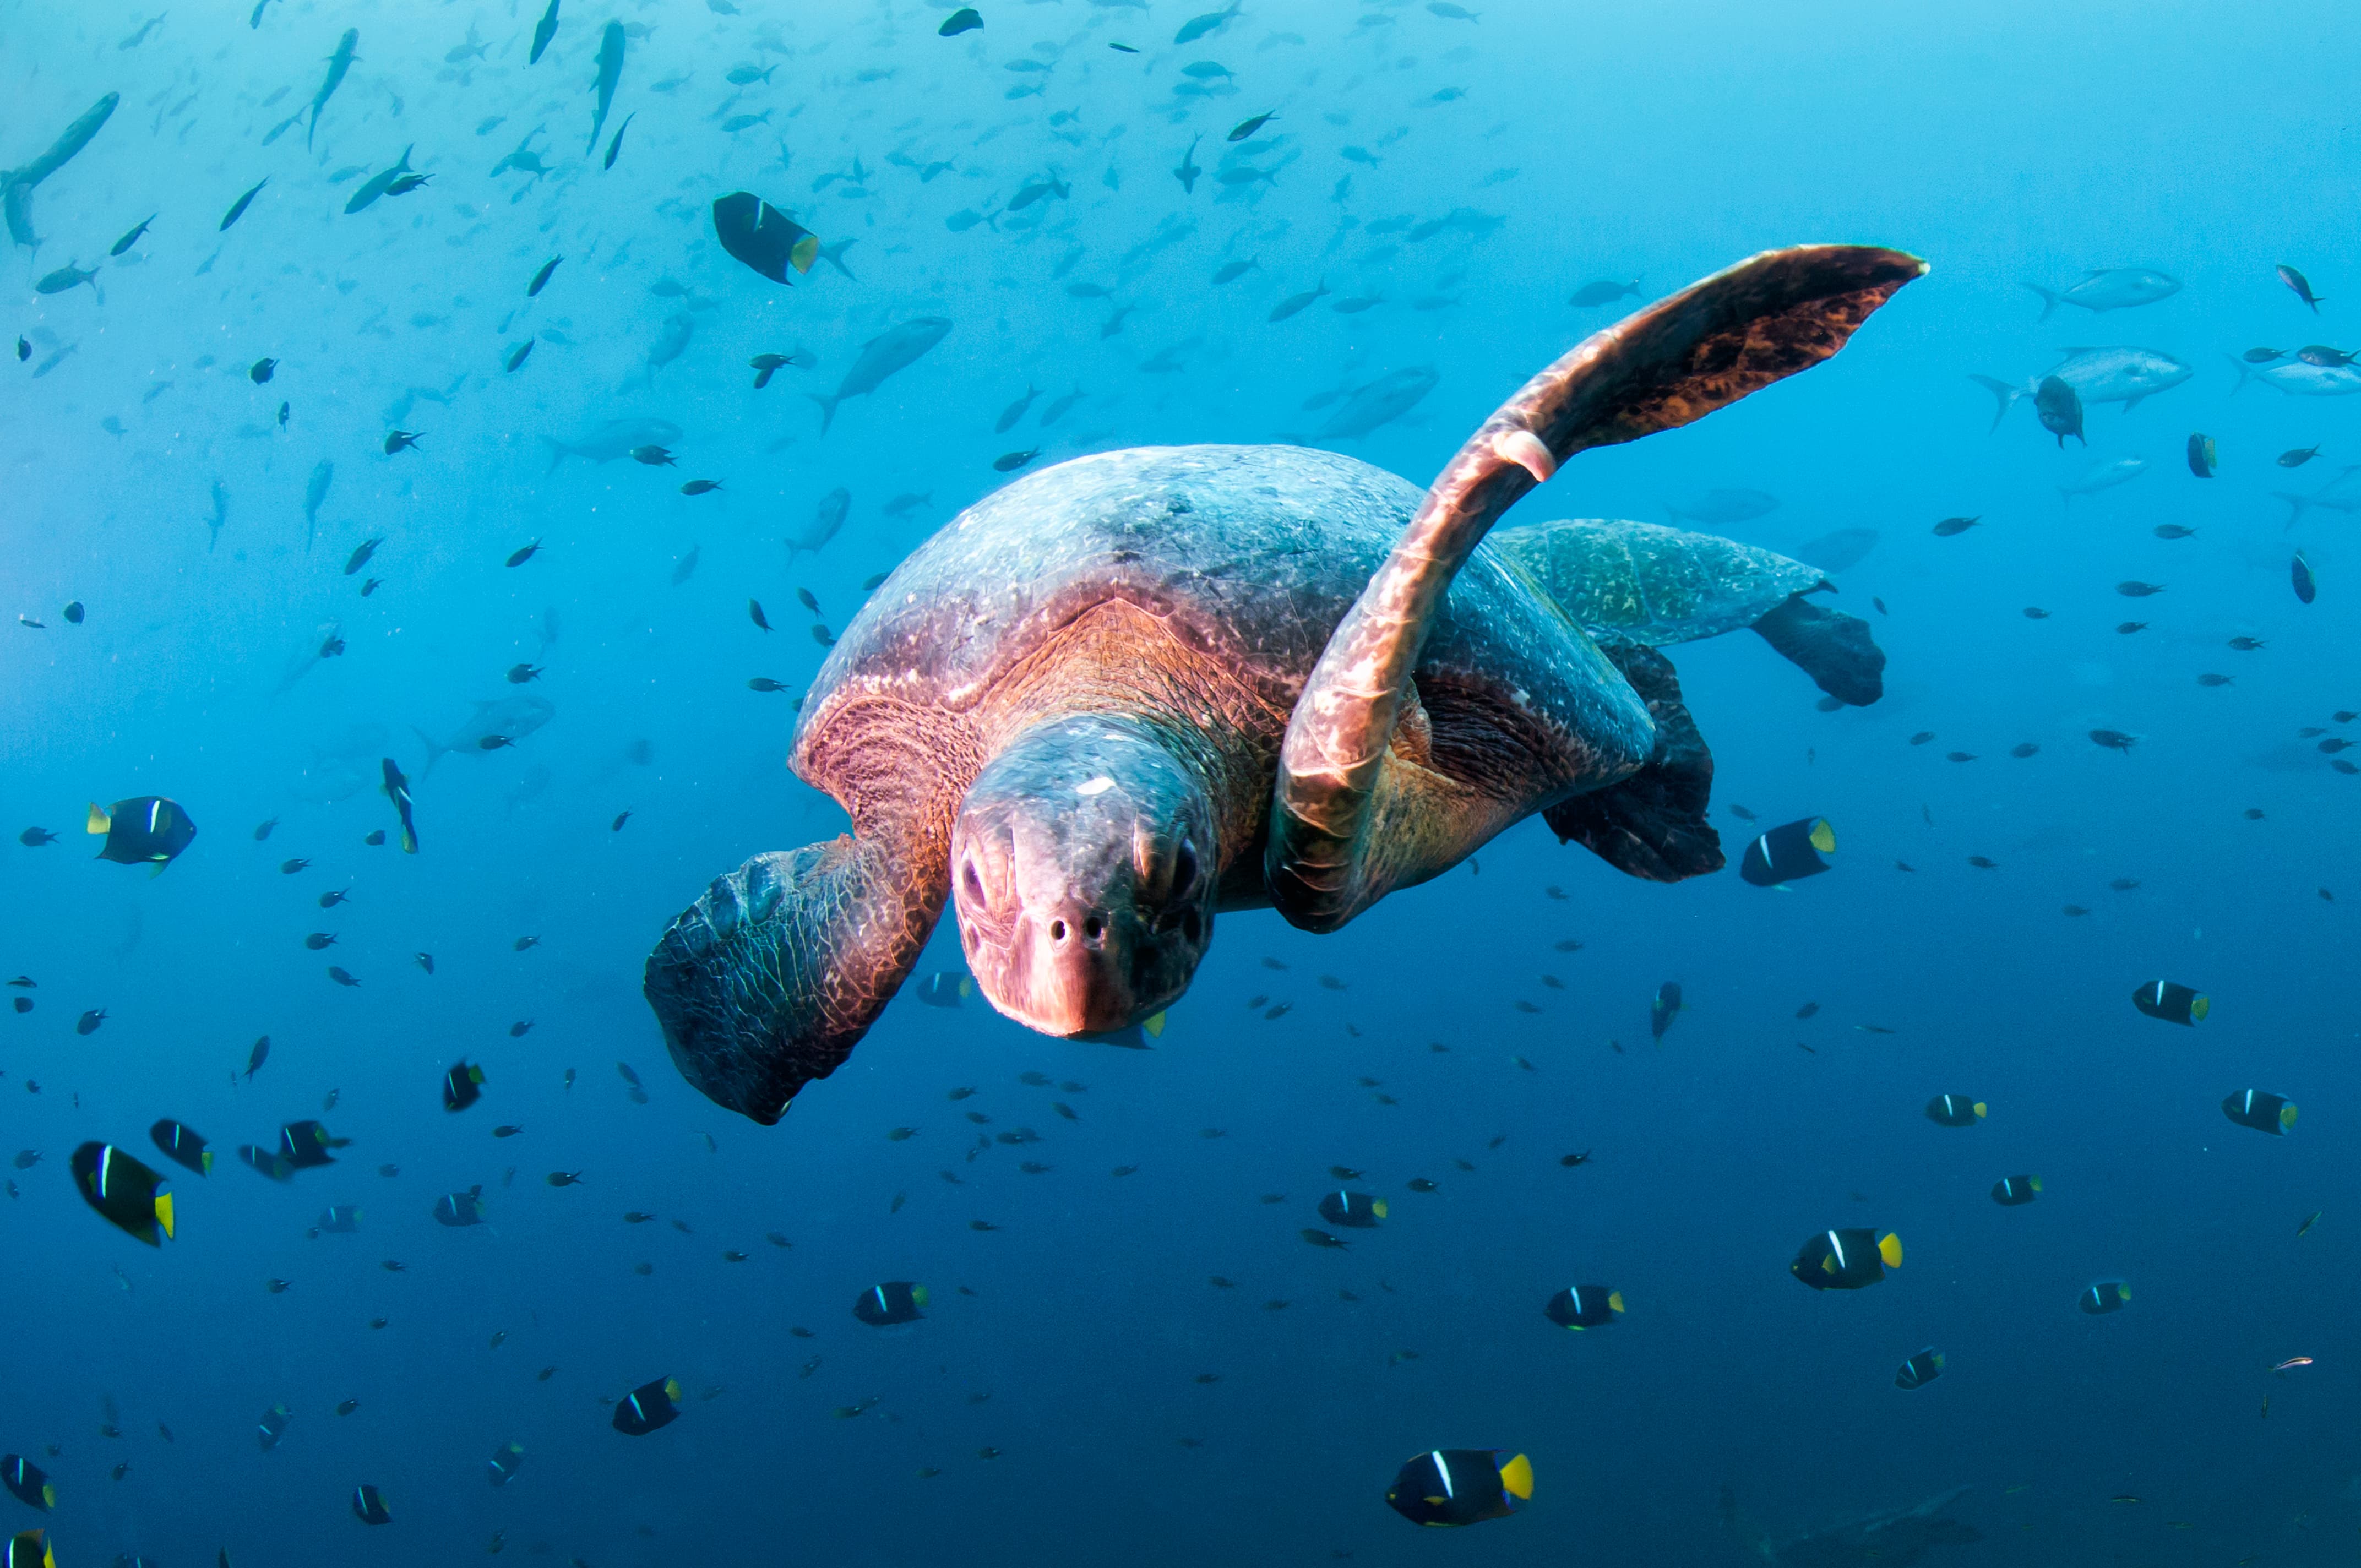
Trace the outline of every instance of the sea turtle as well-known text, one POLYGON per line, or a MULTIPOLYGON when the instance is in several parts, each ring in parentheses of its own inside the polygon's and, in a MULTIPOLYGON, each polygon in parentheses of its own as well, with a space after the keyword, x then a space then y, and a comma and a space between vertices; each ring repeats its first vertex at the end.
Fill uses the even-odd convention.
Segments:
POLYGON ((1051 1036, 1110 1034, 1159 1012, 1183 992, 1210 940, 1215 910, 1270 906, 1300 928, 1331 932, 1390 891, 1436 876, 1531 813, 1631 873, 1669 881, 1719 867, 1722 855, 1704 813, 1712 764, 1666 661, 1636 641, 1593 641, 1529 574, 1481 543, 1498 516, 1576 453, 1684 424, 1829 356, 1924 263, 1884 248, 1812 246, 1761 254, 1598 333, 1529 382, 1472 435, 1428 491, 1342 455, 1284 446, 1141 448, 1082 457, 1019 479, 961 513, 899 565, 848 626, 804 701, 789 765, 851 814, 851 836, 747 861, 670 924, 645 964, 644 989, 677 1068, 708 1097, 763 1124, 775 1123, 805 1083, 831 1073, 891 1001, 951 898, 970 970, 999 1012, 1051 1036))
POLYGON ((1861 620, 1810 603, 1806 596, 1835 588, 1819 569, 1770 551, 1715 536, 1637 521, 1591 519, 1505 527, 1494 532, 1485 545, 1518 565, 1593 636, 1625 639, 1653 648, 1708 638, 1750 626, 1839 702, 1865 707, 1881 697, 1883 657, 1861 620))

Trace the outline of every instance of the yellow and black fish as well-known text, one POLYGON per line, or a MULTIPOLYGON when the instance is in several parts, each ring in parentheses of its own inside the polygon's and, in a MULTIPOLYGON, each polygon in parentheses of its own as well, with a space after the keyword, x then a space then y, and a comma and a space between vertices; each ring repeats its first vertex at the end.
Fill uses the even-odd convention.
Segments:
POLYGON ((514 1477, 521 1464, 524 1451, 520 1443, 512 1441, 497 1449, 488 1463, 489 1483, 496 1487, 504 1486, 514 1477))
POLYGON ((86 829, 89 834, 106 836, 98 858, 124 864, 153 863, 158 873, 187 848, 196 834, 196 828, 182 806, 165 797, 143 796, 119 801, 104 810, 93 802, 89 808, 86 829))
POLYGON ((853 1305, 853 1316, 865 1324, 881 1327, 909 1323, 921 1320, 925 1315, 922 1310, 928 1302, 928 1293, 925 1286, 907 1281, 885 1281, 862 1293, 853 1305))
POLYGON ((296 1168, 292 1163, 274 1151, 251 1145, 241 1145, 236 1151, 238 1157, 255 1170, 271 1179, 281 1182, 291 1180, 296 1168))
POLYGON ((202 1176, 209 1176, 214 1157, 207 1147, 205 1139, 183 1124, 166 1118, 155 1122, 150 1128, 151 1139, 162 1153, 178 1164, 202 1176))
POLYGON ((2098 1282, 2088 1288, 2080 1297, 2078 1304, 2081 1311, 2090 1315, 2106 1315, 2122 1310, 2131 1299, 2131 1288, 2126 1281, 2111 1280, 2098 1282))
POLYGON ((1947 1354, 1929 1346, 1914 1354, 1903 1363, 1896 1375, 1895 1382, 1897 1387, 1906 1390, 1918 1388, 1940 1376, 1947 1365, 1947 1354))
POLYGON ((91 1140, 76 1149, 71 1159, 71 1171, 86 1201, 97 1212, 127 1234, 155 1247, 175 1234, 173 1196, 163 1190, 164 1179, 139 1161, 107 1144, 91 1140))
POLYGON ((1342 1190, 1325 1195, 1318 1203, 1318 1213, 1330 1223, 1349 1228, 1375 1228, 1388 1217, 1389 1207, 1385 1201, 1348 1190, 1342 1190))
POLYGON ((1544 1306, 1544 1314, 1554 1322, 1568 1330, 1582 1331, 1610 1324, 1626 1310, 1622 1292, 1601 1285, 1576 1285, 1554 1294, 1544 1306))
POLYGON ((1758 837, 1746 847, 1740 868, 1742 880, 1756 886, 1775 886, 1825 872, 1832 868, 1823 857, 1835 852, 1836 840, 1832 826, 1825 818, 1808 818, 1783 825, 1758 837))
POLYGON ((437 1199, 433 1210, 434 1216, 438 1223, 450 1227, 468 1227, 483 1223, 485 1216, 485 1205, 482 1196, 482 1188, 479 1184, 464 1192, 454 1191, 437 1199))
POLYGON ((283 1402, 273 1406, 267 1410, 258 1423, 257 1431, 259 1446, 266 1453, 274 1449, 282 1438, 290 1421, 291 1411, 283 1402))
POLYGON ((1676 980, 1664 981, 1651 1005, 1650 1023, 1652 1037, 1659 1045, 1685 1005, 1681 985, 1676 980))
POLYGON ((27 1505, 43 1511, 53 1510, 57 1500, 56 1487, 44 1471, 19 1455, 10 1454, 0 1460, 0 1481, 13 1496, 27 1505))
POLYGON ((383 1525, 390 1522, 390 1515, 383 1497, 378 1487, 363 1483, 356 1488, 351 1504, 353 1513, 363 1522, 369 1525, 383 1525))
POLYGON ((1791 1266, 1794 1277, 1816 1290, 1863 1288, 1883 1279, 1887 1268, 1900 1266, 1904 1252, 1898 1236, 1891 1233, 1880 1238, 1871 1227, 1837 1228, 1817 1234, 1803 1245, 1791 1266))
POLYGON ((2210 1012, 2210 998, 2185 985, 2160 980, 2144 983, 2132 993, 2136 1008, 2145 1015, 2185 1025, 2191 1025, 2205 1019, 2210 1012))
POLYGON ((1431 1527, 1462 1526, 1510 1516, 1520 1502, 1531 1499, 1533 1475, 1529 1460, 1521 1453, 1503 1462, 1501 1450, 1436 1450, 1416 1456, 1402 1465, 1386 1497, 1389 1506, 1411 1522, 1431 1527))
POLYGON ((2034 1201, 2043 1190, 2041 1178, 2031 1175, 2020 1175, 2004 1179, 1993 1185, 1990 1192, 1994 1202, 2003 1206, 2021 1206, 2034 1201))
POLYGON ((2281 1096, 2255 1090, 2248 1090, 2231 1094, 2222 1102, 2224 1114, 2235 1124, 2274 1135, 2282 1135, 2293 1126, 2298 1115, 2298 1107, 2281 1096))
POLYGON ((1987 1103, 1981 1101, 1971 1101, 1963 1096, 1942 1094, 1928 1101, 1924 1113, 1928 1119, 1942 1126, 1955 1128, 1972 1126, 1987 1115, 1987 1103))
POLYGON ((672 1422, 681 1414, 675 1403, 683 1389, 675 1379, 666 1378, 642 1385, 616 1406, 611 1424, 626 1435, 646 1435, 672 1422))
POLYGON ((30 1529, 17 1533, 11 1538, 8 1548, 6 1568, 55 1568, 54 1556, 48 1543, 46 1531, 39 1529, 30 1529))
POLYGON ((418 850, 409 782, 393 759, 381 759, 383 791, 396 806, 401 827, 401 847, 406 853, 415 854, 418 850))
POLYGON ((456 1113, 470 1107, 479 1100, 486 1076, 482 1068, 462 1060, 452 1067, 446 1073, 443 1087, 443 1102, 447 1112, 456 1113))
POLYGON ((318 1120, 304 1120, 283 1124, 276 1155, 294 1169, 314 1168, 335 1163, 330 1151, 350 1146, 352 1139, 334 1136, 318 1120))

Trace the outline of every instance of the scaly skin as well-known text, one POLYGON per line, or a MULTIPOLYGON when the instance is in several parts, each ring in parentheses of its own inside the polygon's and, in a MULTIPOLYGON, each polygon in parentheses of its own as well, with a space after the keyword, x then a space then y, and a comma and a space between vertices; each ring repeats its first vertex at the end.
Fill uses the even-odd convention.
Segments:
MULTIPOLYGON (((1129 942, 1189 913, 1171 898, 1174 824, 1207 832, 1225 908, 1269 895, 1291 921, 1324 930, 1387 891, 1438 873, 1519 817, 1632 778, 1641 786, 1612 817, 1634 836, 1686 831, 1709 767, 1664 666, 1643 696, 1524 572, 1477 547, 1499 512, 1571 451, 1679 424, 1826 356, 1919 264, 1896 253, 1820 247, 1759 258, 1592 339, 1498 412, 1428 494, 1351 458, 1287 447, 1139 449, 1088 456, 1027 477, 970 508, 905 561, 848 627, 809 693, 791 763, 852 814, 853 839, 748 862, 675 921, 649 961, 646 990, 682 1072, 719 1102, 772 1123, 802 1084, 832 1071, 902 983, 950 894, 957 826, 984 768, 1005 755, 1014 788, 976 790, 976 833, 1008 831, 1017 903, 988 900, 978 915, 1049 930, 1063 907, 1129 942)), ((1050 991, 1052 1027, 1094 1026, 1124 996, 1036 941, 1023 961, 978 977, 1012 992, 994 1001, 1021 1018, 1050 991)), ((1170 982, 1162 952, 1130 967, 1110 948, 1110 972, 1133 974, 1133 1005, 1170 982)), ((1680 875, 1699 848, 1666 844, 1660 869, 1680 875)))
POLYGON ((1810 247, 1763 253, 1653 305, 1588 339, 1533 378, 1488 420, 1446 466, 1389 556, 1332 636, 1292 714, 1279 767, 1265 871, 1277 907, 1294 925, 1318 932, 1341 927, 1384 891, 1368 878, 1372 827, 1402 695, 1454 583, 1499 516, 1576 453, 1684 425, 1835 354, 1875 309, 1927 269, 1914 257, 1872 247, 1810 247))

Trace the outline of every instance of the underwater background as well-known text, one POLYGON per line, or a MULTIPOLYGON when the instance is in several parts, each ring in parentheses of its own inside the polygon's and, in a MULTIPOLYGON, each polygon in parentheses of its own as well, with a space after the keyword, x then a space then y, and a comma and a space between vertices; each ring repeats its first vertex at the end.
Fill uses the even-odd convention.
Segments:
MULTIPOLYGON (((996 2, 948 38, 949 6, 760 0, 568 1, 537 64, 531 4, 93 4, 0 6, 0 165, 21 171, 104 93, 119 106, 22 204, 1 459, 0 669, 0 963, 31 1009, 0 1014, 1 1228, 13 1263, 0 1442, 56 1482, 52 1513, 0 1499, 10 1530, 48 1528, 60 1568, 522 1553, 609 1566, 671 1561, 1290 1563, 2349 1562, 2361 1519, 2356 1412, 2352 778, 2322 744, 2354 733, 2352 407, 2254 374, 2338 335, 2353 291, 2355 19, 2345 6, 1402 4, 1247 0, 1181 43, 1209 0, 996 2), (1876 535, 1834 578, 1890 656, 1882 702, 1839 712, 1751 635, 1670 651, 1717 764, 1715 817, 1733 859, 1755 827, 1826 817, 1834 871, 1787 887, 1632 882, 1528 819, 1453 872, 1323 938, 1233 914, 1151 1051, 1055 1040, 906 992, 844 1067, 767 1130, 707 1102, 675 1073, 638 986, 649 945, 713 875, 843 829, 842 812, 782 769, 799 694, 875 576, 1005 477, 995 458, 1200 442, 1329 444, 1422 484, 1524 378, 1624 312, 1766 247, 1839 239, 1906 248, 1931 265, 1829 363, 1687 429, 1580 456, 1509 520, 1686 515, 1734 490, 1776 504, 1700 527, 1803 557, 1842 529, 1876 535), (1383 1506, 1396 1467, 1438 1446, 1529 1453, 1533 1499, 1469 1531, 1414 1530, 1383 1506), (2031 387, 2075 348, 2119 344, 2194 371, 2135 408, 2092 401, 2077 447, 1970 378, 2031 387), (111 1142, 172 1179, 178 1235, 153 1251, 91 1212, 67 1169, 86 1139, 111 1142), (794 214, 825 258, 783 288, 721 249, 710 203, 742 189, 794 214), (88 803, 176 800, 200 831, 164 873, 89 860, 88 803), (1898 1234, 1906 1260, 1873 1290, 1814 1293, 1786 1276, 1799 1243, 1849 1225, 1898 1234), (875 391, 819 411, 870 339, 919 316, 951 329, 875 391), (1433 390, 1366 434, 1323 439, 1335 393, 1430 366, 1433 390), (351 1145, 280 1184, 231 1154, 311 1117, 351 1145), (1304 1245, 1335 1166, 1390 1211, 1343 1250, 1304 1245), (2036 296, 2106 268, 2152 269, 2178 290, 2103 313, 2036 296), (928 1286, 925 1321, 880 1332, 851 1316, 859 1292, 897 1278, 928 1286), (609 1405, 666 1376, 684 1390, 667 1431, 620 1436, 609 1405), (1571 1334, 1541 1310, 1573 1283, 1620 1289, 1618 1321, 1571 1334), (1929 1541, 1839 1530, 1965 1487, 1929 1541), (2303 1107, 2285 1138, 2231 1124, 2220 1102, 2251 1087, 2303 1107), (2194 1029, 2140 1015, 2131 992, 2165 978, 2211 999, 2194 1029), (213 1140, 211 1176, 179 1171, 141 1132, 170 1116, 213 1140), (621 455, 611 421, 668 422, 674 467, 621 455), (379 759, 410 777, 421 852, 398 841, 379 759), (483 1104, 447 1115, 437 1081, 458 1060, 483 1066, 483 1104), (603 126, 593 81, 610 19, 627 41, 603 126), (436 1200, 482 1187, 483 1224, 438 1224, 436 1200), (345 210, 405 155, 422 185, 345 210), (1923 1113, 1944 1092, 1990 1106, 1961 1130, 1923 1113), (2070 502, 2059 491, 2126 457, 2145 469, 2070 502), (1905 1392, 1894 1369, 1932 1345, 1945 1374, 1905 1392), (2125 1310, 2083 1315, 2077 1293, 2119 1279, 2125 1310), (1653 1041, 1649 1004, 1671 980, 1686 1005, 1653 1041), (790 554, 841 487, 841 530, 790 554), (1987 1195, 2019 1172, 2044 1182, 2026 1208, 1987 1195), (313 1234, 331 1204, 360 1207, 358 1234, 313 1234), (350 71, 312 109, 348 27, 350 71)), ((960 970, 948 917, 917 976, 960 970)))

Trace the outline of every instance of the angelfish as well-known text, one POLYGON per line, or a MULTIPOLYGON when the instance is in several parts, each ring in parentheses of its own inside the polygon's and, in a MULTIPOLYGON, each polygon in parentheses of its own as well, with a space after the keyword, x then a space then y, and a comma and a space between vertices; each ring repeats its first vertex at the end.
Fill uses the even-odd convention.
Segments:
POLYGON ((409 782, 393 759, 385 757, 382 761, 383 790, 398 810, 401 829, 401 846, 405 853, 416 854, 418 847, 413 820, 409 782))

